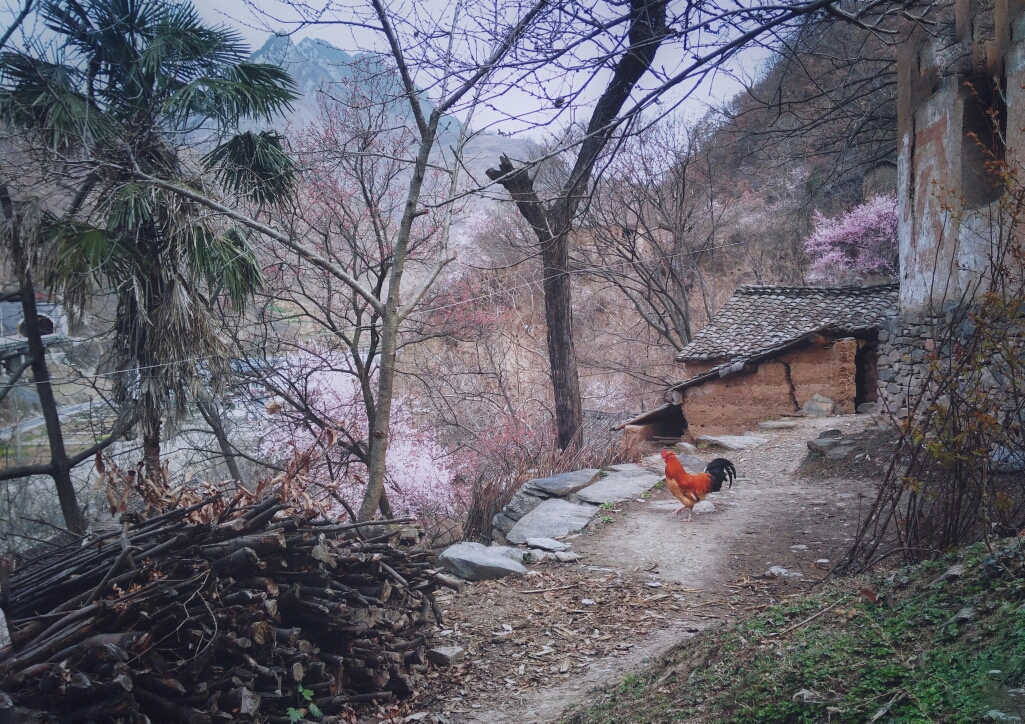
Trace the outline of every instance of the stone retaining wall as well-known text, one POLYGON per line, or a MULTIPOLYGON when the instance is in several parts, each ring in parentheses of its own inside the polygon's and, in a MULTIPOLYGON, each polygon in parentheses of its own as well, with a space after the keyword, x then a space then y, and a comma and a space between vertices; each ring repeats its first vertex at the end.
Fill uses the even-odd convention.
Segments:
POLYGON ((935 350, 940 346, 952 321, 952 311, 937 315, 921 314, 895 315, 882 325, 878 339, 879 358, 877 364, 877 380, 881 409, 898 417, 907 417, 909 408, 919 399, 935 350))
MULTIPOLYGON (((943 403, 947 391, 935 387, 928 389, 927 384, 931 366, 938 365, 942 377, 945 371, 942 365, 950 363, 952 351, 951 345, 968 339, 976 331, 970 316, 953 304, 948 304, 945 312, 930 314, 904 314, 896 316, 882 326, 879 335, 879 357, 877 365, 878 385, 881 409, 899 418, 905 418, 916 409, 922 410, 935 402, 943 403)), ((988 396, 998 397, 1005 393, 1013 372, 1007 362, 996 351, 989 351, 989 356, 974 369, 969 370, 960 383, 968 390, 977 390, 988 396)), ((1001 332, 1016 338, 1022 337, 1022 331, 1014 322, 1009 322, 1006 330, 1001 332)))

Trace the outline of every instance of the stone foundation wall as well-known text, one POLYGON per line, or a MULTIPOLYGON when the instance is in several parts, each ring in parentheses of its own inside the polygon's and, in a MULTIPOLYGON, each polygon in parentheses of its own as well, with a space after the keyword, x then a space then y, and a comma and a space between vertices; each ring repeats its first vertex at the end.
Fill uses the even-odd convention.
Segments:
POLYGON ((877 364, 877 380, 881 409, 898 417, 907 417, 910 409, 916 402, 923 391, 926 377, 935 353, 940 346, 952 319, 952 312, 937 314, 904 314, 887 321, 880 330, 878 340, 879 356, 877 364))

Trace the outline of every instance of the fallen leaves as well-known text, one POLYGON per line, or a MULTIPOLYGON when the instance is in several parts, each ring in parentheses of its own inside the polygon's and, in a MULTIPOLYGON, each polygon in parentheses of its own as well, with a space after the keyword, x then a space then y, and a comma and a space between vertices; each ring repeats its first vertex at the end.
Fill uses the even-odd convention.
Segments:
POLYGON ((651 571, 621 572, 539 564, 532 569, 529 580, 536 585, 522 590, 509 586, 507 581, 486 581, 466 585, 462 592, 440 595, 438 601, 445 610, 447 629, 434 635, 430 645, 459 645, 475 654, 451 667, 427 673, 429 684, 414 705, 422 709, 429 705, 432 711, 456 712, 470 700, 493 705, 527 690, 555 685, 601 660, 613 660, 628 656, 650 632, 694 618, 716 618, 685 610, 685 593, 699 590, 652 579, 651 571))

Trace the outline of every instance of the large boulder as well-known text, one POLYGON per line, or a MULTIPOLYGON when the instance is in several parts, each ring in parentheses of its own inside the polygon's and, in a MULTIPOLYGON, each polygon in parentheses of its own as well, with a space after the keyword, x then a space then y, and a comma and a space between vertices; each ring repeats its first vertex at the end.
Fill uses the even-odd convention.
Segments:
POLYGON ((557 497, 545 501, 533 510, 522 517, 505 536, 510 544, 525 544, 528 538, 556 538, 581 531, 588 523, 597 510, 594 506, 576 504, 557 497))
POLYGON ((528 571, 522 564, 515 561, 500 551, 475 542, 462 542, 449 547, 440 554, 438 561, 445 568, 462 579, 472 581, 490 580, 512 575, 523 575, 528 571))

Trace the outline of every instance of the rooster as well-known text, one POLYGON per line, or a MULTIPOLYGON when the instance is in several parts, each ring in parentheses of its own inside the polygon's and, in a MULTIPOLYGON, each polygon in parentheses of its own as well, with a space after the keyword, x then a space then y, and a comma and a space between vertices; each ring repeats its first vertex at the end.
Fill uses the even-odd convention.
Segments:
POLYGON ((710 462, 701 474, 691 475, 685 471, 678 458, 670 450, 663 449, 661 455, 665 462, 666 483, 669 490, 684 506, 675 512, 674 517, 686 508, 688 512, 687 522, 691 521, 693 505, 702 500, 711 492, 719 492, 724 481, 728 478, 730 489, 736 474, 736 470, 732 462, 723 458, 718 458, 710 462))

